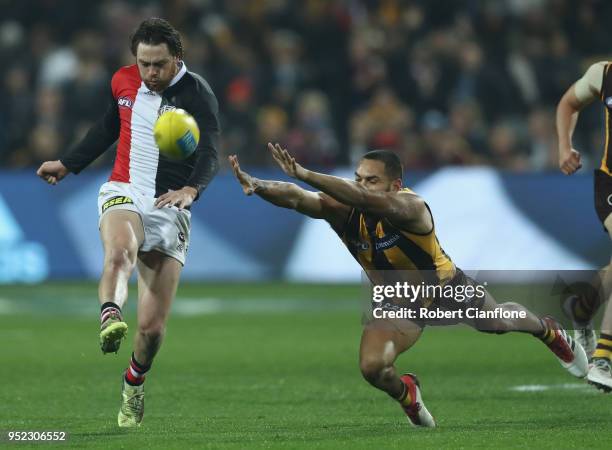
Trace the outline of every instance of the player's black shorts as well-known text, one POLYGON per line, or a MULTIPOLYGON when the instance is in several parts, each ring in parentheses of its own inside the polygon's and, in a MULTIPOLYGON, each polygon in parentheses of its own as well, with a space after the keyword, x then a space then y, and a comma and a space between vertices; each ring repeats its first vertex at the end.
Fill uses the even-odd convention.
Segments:
POLYGON ((606 219, 612 212, 612 176, 607 175, 606 173, 598 169, 594 170, 594 201, 597 214, 603 225, 606 219))
MULTIPOLYGON (((456 273, 452 279, 445 284, 444 287, 461 288, 455 292, 465 291, 468 286, 472 287, 471 291, 475 294, 459 296, 453 298, 444 296, 437 298, 430 303, 421 299, 415 302, 411 302, 403 300, 395 301, 384 301, 380 303, 372 302, 372 315, 369 319, 373 320, 377 318, 374 312, 374 308, 380 308, 384 311, 399 311, 405 309, 409 309, 414 311, 415 317, 410 318, 402 317, 415 323, 422 328, 426 326, 440 326, 455 325, 459 323, 465 323, 473 325, 471 320, 467 319, 466 311, 471 308, 478 310, 482 308, 486 297, 477 295, 477 289, 478 283, 470 277, 465 274, 461 269, 456 268, 456 273), (434 315, 437 311, 448 312, 454 317, 443 317, 445 318, 423 316, 421 308, 425 308, 434 315), (458 313, 453 315, 453 311, 458 313)), ((380 316, 380 312, 376 313, 380 316)))

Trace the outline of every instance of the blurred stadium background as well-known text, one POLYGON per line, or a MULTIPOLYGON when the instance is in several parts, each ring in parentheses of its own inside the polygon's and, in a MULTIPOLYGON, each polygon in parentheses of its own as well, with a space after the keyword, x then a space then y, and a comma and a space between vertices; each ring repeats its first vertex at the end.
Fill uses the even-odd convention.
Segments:
MULTIPOLYGON (((141 445, 152 447, 274 447, 289 442, 294 448, 316 443, 319 448, 337 448, 343 442, 357 448, 406 446, 406 431, 398 409, 361 381, 356 362, 359 333, 359 268, 326 225, 244 196, 228 172, 224 156, 237 152, 244 167, 261 177, 282 178, 264 149, 267 141, 282 142, 307 166, 351 177, 353 164, 367 149, 388 148, 398 152, 406 167, 406 182, 431 204, 441 243, 458 265, 466 269, 595 269, 609 261, 609 241, 592 210, 592 169, 598 165, 602 146, 602 111, 595 105, 581 114, 574 145, 583 152, 584 168, 572 178, 558 173, 554 111, 561 94, 594 62, 608 58, 612 41, 612 3, 604 0, 182 0, 164 1, 0 0, 0 365, 0 429, 66 429, 77 436, 76 446, 141 445), (112 72, 132 61, 127 37, 143 17, 166 17, 186 39, 186 66, 206 77, 219 99, 222 122, 222 170, 194 208, 191 246, 166 343, 151 375, 152 398, 145 422, 148 434, 131 442, 113 427, 119 374, 125 365, 128 349, 109 362, 96 348, 96 281, 101 271, 102 251, 97 234, 96 195, 107 175, 115 152, 109 151, 89 169, 51 188, 36 178, 35 170, 42 161, 58 158, 101 115, 112 72), (67 373, 80 373, 98 387, 95 392, 65 380, 67 373), (36 388, 42 376, 48 389, 36 388)), ((555 361, 525 337, 489 338, 462 331, 442 330, 421 341, 406 362, 426 380, 428 403, 445 429, 430 435, 411 436, 410 444, 427 447, 480 446, 607 448, 593 428, 606 429, 610 404, 560 372, 555 361), (521 361, 496 357, 521 353, 521 361)))

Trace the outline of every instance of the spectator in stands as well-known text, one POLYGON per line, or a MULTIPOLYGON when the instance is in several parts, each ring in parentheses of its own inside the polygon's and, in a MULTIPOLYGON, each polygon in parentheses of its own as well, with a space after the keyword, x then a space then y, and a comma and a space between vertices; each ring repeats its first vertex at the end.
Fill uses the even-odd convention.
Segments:
MULTIPOLYGON (((0 18, 0 59, 10 62, 0 68, 0 164, 6 168, 36 164, 42 155, 57 155, 82 132, 86 125, 103 113, 103 105, 81 100, 88 97, 97 98, 116 67, 132 63, 132 57, 122 49, 128 34, 143 17, 167 16, 181 31, 189 48, 187 66, 205 74, 218 94, 224 129, 221 148, 240 155, 241 161, 266 165, 269 160, 260 142, 270 136, 300 148, 295 153, 323 165, 346 164, 373 147, 388 147, 398 152, 407 167, 433 168, 451 164, 491 164, 497 167, 520 170, 546 170, 549 166, 547 150, 555 136, 547 115, 562 92, 592 61, 605 59, 612 37, 612 30, 602 18, 612 17, 612 2, 556 0, 444 1, 403 2, 399 0, 306 0, 298 3, 285 0, 143 2, 139 0, 102 0, 95 2, 72 1, 42 2, 32 9, 27 2, 16 3, 0 18), (446 129, 431 128, 433 113, 446 129)), ((600 149, 600 115, 589 111, 578 134, 586 165, 600 149)), ((106 164, 113 157, 110 151, 99 163, 106 164)))

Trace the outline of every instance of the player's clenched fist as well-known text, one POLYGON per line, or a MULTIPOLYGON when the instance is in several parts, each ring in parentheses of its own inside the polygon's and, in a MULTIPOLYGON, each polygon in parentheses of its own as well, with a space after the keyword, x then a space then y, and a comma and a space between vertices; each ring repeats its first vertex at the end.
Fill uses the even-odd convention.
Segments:
POLYGON ((47 161, 43 163, 37 171, 37 175, 43 179, 50 184, 55 185, 65 177, 70 171, 63 165, 61 161, 57 160, 55 161, 47 161))
POLYGON ((582 167, 581 160, 581 156, 579 152, 572 148, 569 153, 561 153, 560 161, 559 162, 561 171, 566 175, 570 175, 574 173, 582 167))

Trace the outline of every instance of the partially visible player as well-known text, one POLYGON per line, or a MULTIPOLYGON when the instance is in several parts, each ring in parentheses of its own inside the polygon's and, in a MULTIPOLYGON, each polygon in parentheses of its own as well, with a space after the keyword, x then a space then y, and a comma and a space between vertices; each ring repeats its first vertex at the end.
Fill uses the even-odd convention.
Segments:
POLYGON ((131 360, 123 378, 122 400, 117 423, 122 427, 140 426, 144 411, 144 379, 163 340, 167 318, 177 287, 189 244, 191 206, 218 171, 217 143, 219 128, 217 101, 207 82, 197 74, 188 71, 183 60, 183 48, 179 33, 164 19, 152 18, 142 22, 131 38, 131 48, 136 64, 120 68, 112 78, 110 103, 104 117, 91 128, 86 136, 60 160, 44 162, 36 173, 50 184, 56 184, 71 172, 78 174, 118 140, 115 162, 109 181, 101 186, 98 198, 99 228, 104 250, 104 265, 98 293, 101 306, 100 346, 103 353, 116 352, 128 329, 121 312, 128 298, 128 281, 134 269, 138 267, 138 323, 131 360), (160 114, 172 108, 182 108, 194 117, 201 131, 200 141, 194 154, 183 160, 172 160, 159 153, 154 140, 153 127, 160 114))
MULTIPOLYGON (((355 181, 348 180, 307 170, 300 166, 290 154, 278 145, 268 144, 273 157, 285 173, 312 186, 321 192, 308 191, 292 183, 261 180, 249 175, 241 169, 236 155, 229 158, 235 175, 247 195, 255 194, 274 205, 295 210, 310 217, 327 221, 372 281, 383 271, 398 273, 402 271, 416 271, 444 286, 471 286, 475 282, 458 269, 442 249, 436 237, 433 217, 427 204, 416 193, 402 187, 402 166, 397 155, 390 151, 378 150, 365 154, 355 171, 355 181)), ((364 326, 360 348, 360 368, 365 379, 398 401, 412 424, 427 427, 434 427, 436 422, 423 403, 419 381, 414 374, 398 375, 394 363, 397 357, 414 345, 421 335, 425 323, 419 320, 373 318, 364 326)), ((466 322, 481 331, 500 333, 515 331, 530 333, 545 343, 569 372, 578 377, 585 377, 588 368, 586 354, 550 316, 540 319, 517 303, 498 304, 488 293, 483 298, 460 302, 452 300, 450 308, 465 310, 472 307, 485 311, 500 310, 505 312, 520 311, 524 317, 506 319, 498 318, 477 319, 466 322)))
MULTIPOLYGON (((584 75, 568 89, 558 104, 556 118, 558 138, 560 170, 567 175, 571 175, 582 167, 580 152, 573 148, 572 139, 580 111, 598 98, 603 103, 605 118, 605 141, 604 154, 600 166, 594 173, 595 207, 597 214, 605 229, 612 239, 612 150, 611 146, 612 134, 612 63, 603 61, 590 66, 584 75)), ((587 377, 590 383, 605 391, 612 391, 612 301, 609 300, 612 286, 612 266, 608 265, 601 270, 600 275, 594 282, 594 295, 579 295, 568 298, 566 309, 573 319, 576 327, 575 338, 583 344, 592 357, 592 366, 587 377), (602 320, 600 338, 595 344, 596 336, 593 329, 592 319, 600 305, 607 301, 607 305, 602 320)))

